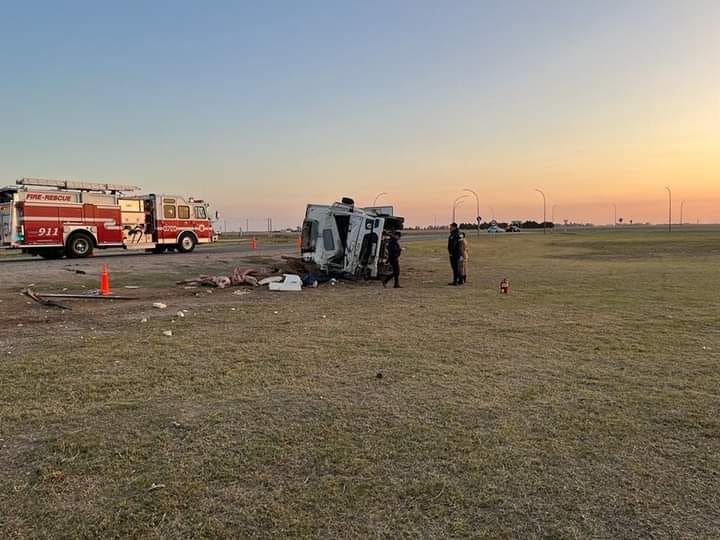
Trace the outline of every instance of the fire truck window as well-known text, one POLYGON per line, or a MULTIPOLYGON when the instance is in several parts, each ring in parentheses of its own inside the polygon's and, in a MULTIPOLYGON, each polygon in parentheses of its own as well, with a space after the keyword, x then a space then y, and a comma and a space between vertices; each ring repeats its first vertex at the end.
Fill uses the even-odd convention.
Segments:
POLYGON ((178 206, 178 218, 181 219, 190 219, 190 210, 189 206, 178 206))
POLYGON ((165 219, 175 219, 176 217, 176 207, 173 205, 164 205, 163 210, 163 214, 165 219))
POLYGON ((207 216, 205 208, 201 206, 196 206, 195 209, 195 218, 198 219, 207 219, 207 216))

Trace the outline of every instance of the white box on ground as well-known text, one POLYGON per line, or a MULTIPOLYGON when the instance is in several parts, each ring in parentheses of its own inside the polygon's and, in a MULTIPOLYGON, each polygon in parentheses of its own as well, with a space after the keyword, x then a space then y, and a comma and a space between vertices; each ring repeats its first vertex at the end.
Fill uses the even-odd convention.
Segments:
POLYGON ((281 282, 275 282, 269 283, 269 290, 278 291, 301 291, 302 287, 302 281, 300 276, 292 274, 284 274, 284 280, 281 282))

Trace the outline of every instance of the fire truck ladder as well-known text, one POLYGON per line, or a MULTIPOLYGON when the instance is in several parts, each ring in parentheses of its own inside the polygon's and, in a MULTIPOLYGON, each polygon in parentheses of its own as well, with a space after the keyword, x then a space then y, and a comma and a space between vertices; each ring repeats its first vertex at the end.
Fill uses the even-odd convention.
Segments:
POLYGON ((117 192, 138 191, 142 188, 137 186, 113 184, 76 181, 48 179, 26 178, 16 180, 16 184, 24 186, 54 187, 60 189, 64 189, 84 191, 93 191, 117 193, 117 192))

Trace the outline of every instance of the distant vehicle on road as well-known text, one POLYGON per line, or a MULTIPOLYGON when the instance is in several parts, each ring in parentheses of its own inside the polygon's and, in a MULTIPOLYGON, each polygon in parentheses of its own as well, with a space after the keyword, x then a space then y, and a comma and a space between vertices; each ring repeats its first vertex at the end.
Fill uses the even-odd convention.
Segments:
POLYGON ((488 227, 487 232, 490 233, 504 233, 507 231, 501 227, 496 224, 493 224, 488 227))

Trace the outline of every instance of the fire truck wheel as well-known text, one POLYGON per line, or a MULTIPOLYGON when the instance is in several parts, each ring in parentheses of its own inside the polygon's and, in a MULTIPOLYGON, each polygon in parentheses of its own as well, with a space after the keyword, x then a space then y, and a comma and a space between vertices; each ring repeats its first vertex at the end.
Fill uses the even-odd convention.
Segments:
POLYGON ((82 233, 76 233, 71 236, 67 242, 67 249, 68 257, 75 258, 83 258, 92 254, 93 250, 93 240, 88 234, 82 233))
POLYGON ((196 243, 195 238, 190 234, 183 234, 180 238, 178 243, 177 248, 179 252, 184 253, 190 252, 194 250, 196 243))

